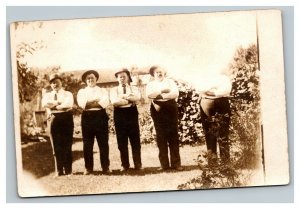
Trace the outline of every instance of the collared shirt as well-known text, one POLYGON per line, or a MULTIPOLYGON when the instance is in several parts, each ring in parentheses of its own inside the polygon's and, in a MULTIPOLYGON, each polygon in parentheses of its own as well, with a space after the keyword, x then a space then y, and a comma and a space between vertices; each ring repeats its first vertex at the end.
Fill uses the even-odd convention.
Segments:
POLYGON ((208 95, 204 93, 202 96, 203 98, 214 99, 224 97, 229 97, 231 92, 232 86, 232 84, 229 78, 230 77, 228 77, 224 75, 215 75, 209 84, 209 85, 206 91, 208 91, 214 94, 215 95, 208 95))
POLYGON ((42 99, 42 106, 45 107, 46 107, 48 114, 53 113, 57 113, 64 112, 67 110, 65 109, 70 109, 73 107, 74 101, 73 96, 71 92, 60 89, 58 92, 54 91, 49 92, 45 93, 42 99), (47 108, 47 105, 52 104, 55 102, 58 102, 62 104, 58 105, 61 108, 65 110, 50 110, 50 108, 47 108), (55 100, 55 96, 57 99, 58 100, 55 100), (56 93, 56 96, 55 95, 56 93))
POLYGON ((157 101, 167 101, 172 99, 176 99, 179 95, 179 91, 177 86, 175 82, 172 80, 168 78, 165 78, 161 81, 154 80, 149 82, 146 87, 146 96, 151 99, 155 99, 155 98, 160 95, 164 98, 162 99, 157 99, 157 101), (164 89, 170 89, 170 92, 168 93, 162 93, 160 92, 164 89))
POLYGON ((110 94, 110 99, 112 104, 116 107, 124 108, 125 107, 129 107, 137 103, 141 98, 141 94, 138 88, 134 86, 129 86, 131 85, 126 84, 125 89, 126 87, 126 94, 123 93, 123 87, 124 86, 120 85, 111 89, 110 94), (131 102, 130 102, 126 99, 124 99, 124 97, 127 98, 130 94, 130 98, 131 102))
MULTIPOLYGON (((77 95, 77 101, 79 106, 83 109, 85 109, 86 105, 87 102, 99 99, 98 105, 99 104, 102 108, 106 108, 109 104, 109 99, 108 92, 104 89, 97 86, 93 87, 89 87, 87 86, 86 88, 80 89, 77 95)), ((97 109, 96 107, 95 111, 97 109)), ((90 108, 89 110, 91 110, 90 108)))

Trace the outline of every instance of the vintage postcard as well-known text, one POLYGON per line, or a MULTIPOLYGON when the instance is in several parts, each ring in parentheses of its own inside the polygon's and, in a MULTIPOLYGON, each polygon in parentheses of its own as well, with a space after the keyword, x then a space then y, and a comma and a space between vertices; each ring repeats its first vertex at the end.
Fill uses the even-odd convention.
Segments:
POLYGON ((91 19, 19 21, 10 24, 16 151, 17 160, 18 192, 21 197, 54 196, 186 190, 276 185, 289 184, 289 168, 284 76, 283 46, 281 12, 277 10, 253 10, 209 13, 175 14, 148 16, 96 18, 91 19))

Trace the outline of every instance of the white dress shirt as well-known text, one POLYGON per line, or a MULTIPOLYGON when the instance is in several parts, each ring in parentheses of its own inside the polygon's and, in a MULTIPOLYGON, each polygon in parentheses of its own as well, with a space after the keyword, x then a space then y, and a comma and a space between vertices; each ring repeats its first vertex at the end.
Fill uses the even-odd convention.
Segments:
POLYGON ((116 107, 118 107, 123 108, 132 106, 132 105, 137 103, 141 98, 141 94, 138 88, 134 86, 129 86, 131 85, 126 84, 125 89, 126 87, 126 94, 123 93, 123 87, 124 86, 120 85, 111 89, 110 94, 110 99, 112 104, 116 107), (130 102, 126 99, 124 99, 129 97, 130 98, 130 102))
POLYGON ((207 88, 207 92, 208 91, 214 94, 215 95, 208 95, 204 93, 202 96, 202 97, 206 98, 215 99, 213 98, 229 97, 231 92, 232 86, 232 84, 229 78, 230 77, 228 77, 224 75, 218 75, 214 76, 210 83, 209 87, 207 88))
MULTIPOLYGON (((87 102, 99 99, 98 105, 99 104, 102 108, 106 108, 109 104, 109 97, 108 92, 104 89, 97 86, 93 87, 91 87, 87 86, 86 88, 80 89, 77 95, 77 101, 79 106, 83 109, 85 109, 86 105, 87 102)), ((97 109, 96 107, 95 110, 97 109)), ((93 109, 88 109, 91 110, 93 109)))
POLYGON ((58 92, 54 91, 49 92, 45 93, 42 99, 42 107, 45 107, 47 110, 48 114, 51 113, 57 113, 66 111, 66 109, 69 109, 73 107, 74 101, 73 96, 71 92, 60 89, 58 92), (58 102, 61 104, 56 107, 59 107, 59 110, 50 110, 49 106, 56 102, 58 102), (55 93, 57 96, 57 100, 55 100, 55 93), (64 110, 61 110, 62 109, 64 110))
POLYGON ((162 81, 154 80, 149 82, 146 87, 146 96, 151 99, 155 99, 158 95, 160 95, 164 98, 163 99, 159 99, 156 101, 167 101, 172 99, 176 99, 179 95, 179 91, 177 86, 175 82, 172 80, 168 78, 164 78, 162 81), (168 93, 162 93, 160 92, 164 89, 170 89, 170 92, 168 93))

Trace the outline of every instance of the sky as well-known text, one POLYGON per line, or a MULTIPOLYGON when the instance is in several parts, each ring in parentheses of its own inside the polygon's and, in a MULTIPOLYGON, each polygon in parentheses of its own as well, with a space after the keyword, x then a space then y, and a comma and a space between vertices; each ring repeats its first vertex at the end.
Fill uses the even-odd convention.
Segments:
POLYGON ((32 55, 27 55, 25 59, 29 67, 36 67, 45 68, 51 66, 61 66, 62 71, 93 69, 118 69, 124 67, 149 67, 153 65, 159 65, 165 68, 170 76, 186 80, 199 87, 206 82, 209 77, 226 69, 231 61, 236 50, 239 46, 246 47, 256 42, 256 17, 254 11, 238 12, 165 15, 132 17, 123 17, 50 21, 32 22, 20 25, 14 32, 12 36, 16 45, 21 42, 29 43, 43 41, 45 47, 37 51, 32 55))

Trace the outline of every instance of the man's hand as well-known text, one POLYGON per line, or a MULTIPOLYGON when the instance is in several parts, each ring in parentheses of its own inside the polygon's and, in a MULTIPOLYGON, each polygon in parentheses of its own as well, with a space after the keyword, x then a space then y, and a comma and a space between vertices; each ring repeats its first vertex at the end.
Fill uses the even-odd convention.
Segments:
POLYGON ((135 95, 131 93, 127 95, 125 99, 129 101, 130 102, 134 102, 132 100, 134 96, 135 95))
POLYGON ((122 99, 127 99, 128 95, 129 94, 119 94, 118 97, 122 99))
POLYGON ((61 103, 57 101, 53 101, 53 102, 46 103, 48 104, 44 107, 50 108, 51 110, 55 110, 57 106, 61 104, 61 103))

